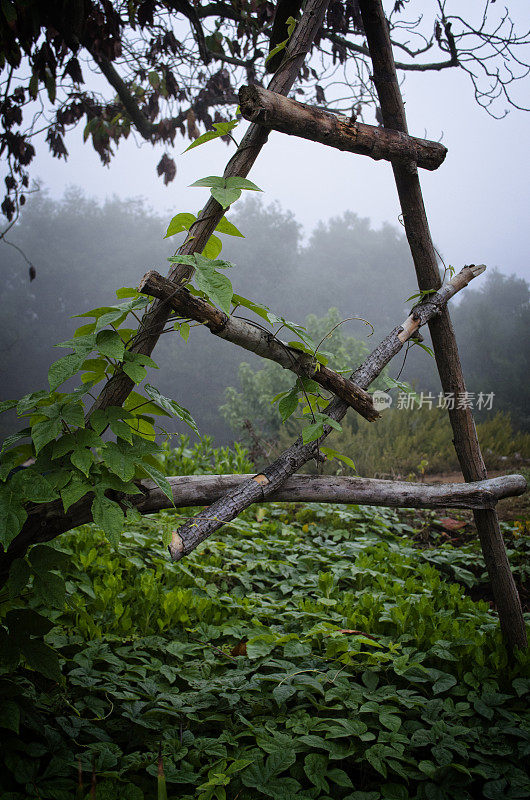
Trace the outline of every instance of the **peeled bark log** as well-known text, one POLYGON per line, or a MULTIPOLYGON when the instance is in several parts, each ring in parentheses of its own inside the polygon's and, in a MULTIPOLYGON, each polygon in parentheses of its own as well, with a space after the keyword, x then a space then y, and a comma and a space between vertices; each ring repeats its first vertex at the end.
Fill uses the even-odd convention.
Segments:
POLYGON ((299 351, 278 339, 270 332, 250 323, 228 315, 200 298, 196 298, 184 288, 175 288, 174 284, 154 271, 149 271, 142 279, 138 287, 140 292, 165 300, 167 304, 181 316, 192 319, 206 325, 213 334, 267 359, 274 361, 297 375, 310 378, 324 388, 340 397, 366 419, 372 422, 381 416, 373 405, 371 396, 353 383, 327 367, 319 364, 314 358, 299 351))
MULTIPOLYGON (((277 490, 266 497, 264 502, 301 502, 334 503, 409 508, 445 508, 486 509, 493 508, 500 499, 525 493, 527 486, 525 478, 521 475, 508 475, 471 484, 461 483, 433 485, 355 477, 292 475, 277 490)), ((235 474, 231 475, 208 475, 169 477, 175 507, 185 507, 212 503, 228 491, 235 489, 253 476, 235 474)), ((148 490, 145 496, 135 507, 144 514, 171 507, 169 500, 157 486, 143 482, 143 488, 148 490)))
MULTIPOLYGON (((335 503, 410 508, 446 508, 491 509, 503 498, 523 494, 527 487, 525 478, 520 475, 509 475, 470 484, 466 483, 432 485, 354 477, 292 475, 275 491, 257 500, 257 502, 302 502, 335 503)), ((90 493, 71 506, 65 515, 61 501, 33 506, 22 531, 10 545, 0 565, 0 587, 5 583, 11 562, 24 555, 29 544, 48 541, 65 532, 80 525, 92 522, 91 504, 94 496, 90 493)), ((172 490, 175 508, 206 505, 216 501, 227 493, 235 490, 254 476, 242 474, 220 475, 175 476, 167 478, 172 490)), ((142 494, 127 498, 140 514, 150 514, 173 506, 162 490, 151 481, 143 481, 139 484, 142 494)), ((115 494, 114 499, 119 500, 120 496, 115 494)))
POLYGON ((367 156, 375 160, 414 160, 418 166, 431 171, 436 169, 443 163, 448 149, 440 143, 409 136, 399 130, 390 130, 353 121, 342 115, 333 114, 286 97, 258 86, 243 86, 239 92, 241 114, 245 119, 283 133, 296 136, 341 150, 367 156))
MULTIPOLYGON (((498 612, 504 639, 509 649, 527 647, 527 637, 520 599, 512 576, 496 514, 493 510, 475 511, 475 520, 498 612)), ((388 27, 381 0, 358 0, 373 65, 373 79, 379 99, 384 124, 386 128, 407 133, 406 115, 397 77, 388 27)), ((392 164, 397 189, 403 214, 403 220, 417 275, 418 284, 421 290, 436 289, 441 285, 438 265, 425 210, 416 164, 413 160, 406 164, 396 161, 392 164)), ((444 391, 462 395, 466 389, 456 340, 448 310, 444 311, 429 324, 437 366, 444 391)), ((449 413, 455 448, 465 480, 476 481, 486 479, 487 475, 479 444, 471 409, 454 407, 449 413)))
MULTIPOLYGON (((169 550, 173 560, 178 560, 190 552, 225 523, 233 519, 252 503, 262 501, 281 487, 285 480, 299 469, 305 463, 316 456, 319 444, 333 430, 327 425, 321 438, 304 446, 301 437, 261 473, 246 481, 204 510, 175 532, 169 550)), ((419 327, 440 312, 447 300, 485 270, 484 265, 465 267, 442 289, 414 308, 403 324, 392 331, 365 360, 349 379, 366 390, 384 368, 410 338, 416 334, 419 327)), ((326 408, 326 415, 339 422, 347 412, 348 405, 336 397, 326 408)))

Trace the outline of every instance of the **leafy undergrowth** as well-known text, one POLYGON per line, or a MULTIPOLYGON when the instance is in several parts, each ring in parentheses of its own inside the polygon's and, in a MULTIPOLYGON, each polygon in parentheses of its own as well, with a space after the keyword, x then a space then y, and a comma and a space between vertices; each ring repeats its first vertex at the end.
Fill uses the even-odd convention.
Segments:
MULTIPOLYGON (((530 797, 530 783, 523 767, 530 750, 530 727, 525 696, 530 688, 528 658, 520 654, 510 666, 491 607, 468 597, 465 587, 482 582, 475 545, 417 548, 414 528, 386 509, 312 505, 255 507, 178 565, 169 563, 164 547, 181 516, 169 511, 129 524, 116 551, 95 526, 85 526, 61 538, 56 547, 36 546, 23 567, 19 562, 9 586, 12 597, 1 604, 4 630, 2 693, 3 761, 0 771, 1 799, 95 797, 104 800, 137 800, 157 797, 157 756, 160 747, 168 797, 203 800, 332 800, 426 800, 530 797), (58 680, 53 654, 58 654, 62 677, 58 680), (66 604, 58 571, 66 578, 66 604)), ((520 536, 510 553, 519 570, 525 561, 520 536)))

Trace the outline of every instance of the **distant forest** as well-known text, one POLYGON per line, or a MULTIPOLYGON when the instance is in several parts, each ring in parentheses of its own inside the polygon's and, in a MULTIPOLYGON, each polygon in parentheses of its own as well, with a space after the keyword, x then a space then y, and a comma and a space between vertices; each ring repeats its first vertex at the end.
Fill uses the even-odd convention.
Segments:
MULTIPOLYGON (((4 344, 0 357, 2 399, 14 398, 47 385, 48 365, 65 353, 52 345, 69 338, 82 321, 70 319, 71 315, 114 302, 116 288, 136 285, 148 268, 167 273, 167 257, 173 254, 180 241, 177 237, 163 240, 168 221, 150 210, 142 199, 111 199, 102 204, 85 196, 80 189, 70 188, 61 200, 52 200, 44 191, 32 199, 9 237, 36 266, 36 280, 29 282, 27 266, 18 251, 4 244, 0 248, 3 283, 2 324, 4 344)), ((367 340, 369 329, 361 320, 344 323, 344 334, 366 341, 370 349, 403 318, 412 303, 405 300, 417 290, 407 242, 402 232, 389 224, 373 230, 369 221, 351 212, 319 224, 306 241, 294 215, 275 204, 267 206, 251 197, 229 216, 247 238, 223 237, 222 257, 235 263, 230 275, 235 291, 266 304, 277 313, 302 323, 309 314, 322 318, 334 307, 341 318, 360 317, 373 324, 374 334, 367 340)), ((509 411, 515 428, 529 430, 529 284, 523 279, 502 274, 491 265, 477 289, 466 289, 459 304, 451 307, 469 391, 495 394, 493 411, 509 411)), ((263 366, 259 359, 220 340, 203 329, 194 328, 187 343, 174 333, 165 335, 153 355, 161 368, 148 379, 192 412, 202 432, 212 434, 219 443, 231 442, 235 434, 219 412, 228 385, 239 389, 238 368, 245 361, 256 371, 263 366)), ((415 346, 408 353, 400 377, 420 391, 438 393, 439 385, 434 362, 426 352, 415 346)), ((6 435, 15 421, 4 414, 0 434, 6 435)), ((389 372, 396 378, 402 363, 389 372)))

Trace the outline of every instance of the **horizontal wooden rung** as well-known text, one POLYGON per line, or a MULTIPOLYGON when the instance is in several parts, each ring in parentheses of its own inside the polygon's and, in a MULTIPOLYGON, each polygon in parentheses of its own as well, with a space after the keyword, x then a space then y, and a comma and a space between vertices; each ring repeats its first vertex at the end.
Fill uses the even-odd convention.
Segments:
POLYGON ((417 166, 431 171, 436 169, 443 163, 448 149, 440 143, 414 137, 402 132, 352 121, 345 116, 334 114, 297 101, 255 85, 241 87, 239 94, 241 113, 245 119, 283 133, 296 136, 341 150, 368 156, 374 160, 405 161, 415 161, 417 166))
MULTIPOLYGON (((315 476, 295 474, 286 479, 280 488, 259 502, 302 502, 335 503, 410 508, 446 508, 477 509, 494 508, 499 500, 506 497, 523 494, 527 487, 525 477, 515 474, 469 483, 429 484, 355 477, 331 476, 315 476)), ((210 505, 225 493, 234 489, 249 479, 252 475, 233 474, 229 475, 205 475, 168 477, 176 507, 210 505)), ((141 514, 150 513, 172 506, 166 495, 152 482, 142 481, 144 497, 133 501, 141 514)))

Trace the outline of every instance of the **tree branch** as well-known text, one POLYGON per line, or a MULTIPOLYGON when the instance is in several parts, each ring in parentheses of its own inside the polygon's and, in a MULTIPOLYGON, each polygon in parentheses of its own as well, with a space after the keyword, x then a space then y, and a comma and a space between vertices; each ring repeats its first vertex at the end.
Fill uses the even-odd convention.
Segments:
POLYGON ((253 85, 242 87, 239 92, 240 107, 243 118, 280 132, 310 140, 341 150, 368 156, 375 160, 414 160, 419 166, 431 171, 436 169, 443 163, 448 149, 440 143, 412 137, 401 132, 355 122, 342 115, 338 116, 253 85))

